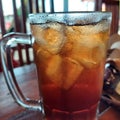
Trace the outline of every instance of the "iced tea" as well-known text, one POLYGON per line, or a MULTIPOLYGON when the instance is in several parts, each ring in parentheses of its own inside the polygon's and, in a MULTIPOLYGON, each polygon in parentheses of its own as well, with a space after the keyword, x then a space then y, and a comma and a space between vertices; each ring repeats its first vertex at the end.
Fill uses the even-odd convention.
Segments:
POLYGON ((36 23, 31 24, 32 33, 35 38, 35 42, 33 46, 38 75, 39 85, 40 90, 43 98, 44 108, 47 120, 96 120, 96 114, 97 114, 96 110, 98 106, 101 94, 103 83, 104 64, 106 56, 107 45, 109 37, 109 28, 107 23, 106 25, 106 20, 102 20, 98 22, 90 24, 79 24, 79 22, 75 24, 69 24, 61 22, 51 21, 46 23, 38 24, 34 24, 36 23))

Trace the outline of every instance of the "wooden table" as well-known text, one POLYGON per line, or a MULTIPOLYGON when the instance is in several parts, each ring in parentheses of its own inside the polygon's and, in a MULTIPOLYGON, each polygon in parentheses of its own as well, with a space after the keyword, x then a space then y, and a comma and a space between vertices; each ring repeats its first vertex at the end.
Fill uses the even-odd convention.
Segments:
MULTIPOLYGON (((35 112, 27 110, 26 110, 16 104, 11 95, 9 91, 5 82, 5 79, 3 73, 0 73, 0 120, 41 120, 41 114, 39 112, 35 112)), ((39 97, 37 81, 36 69, 34 64, 30 64, 32 65, 27 65, 23 67, 15 68, 15 73, 18 80, 18 82, 21 88, 24 93, 25 96, 31 98, 35 99, 39 99, 39 97)), ((120 120, 120 111, 112 107, 107 106, 103 103, 101 101, 100 107, 101 111, 101 115, 99 119, 100 120, 120 120)))

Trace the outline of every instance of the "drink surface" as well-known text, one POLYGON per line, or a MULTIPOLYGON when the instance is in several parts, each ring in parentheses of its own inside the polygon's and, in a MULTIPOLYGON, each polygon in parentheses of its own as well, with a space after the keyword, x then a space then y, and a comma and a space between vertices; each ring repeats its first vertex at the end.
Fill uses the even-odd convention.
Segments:
POLYGON ((103 82, 104 64, 105 60, 108 38, 109 34, 108 27, 103 23, 107 22, 103 20, 99 23, 86 25, 67 25, 55 22, 51 22, 43 24, 31 24, 32 33, 35 38, 35 42, 33 46, 38 75, 40 90, 42 95, 46 114, 51 117, 51 113, 55 117, 63 116, 62 120, 72 120, 72 118, 76 120, 95 120, 96 110, 101 94, 103 82), (71 118, 67 117, 70 116, 71 118))

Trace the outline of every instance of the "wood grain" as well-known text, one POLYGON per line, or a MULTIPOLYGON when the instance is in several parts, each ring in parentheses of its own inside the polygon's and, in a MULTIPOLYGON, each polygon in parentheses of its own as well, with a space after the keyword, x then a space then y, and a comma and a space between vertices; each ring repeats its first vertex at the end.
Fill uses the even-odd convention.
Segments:
MULTIPOLYGON (((18 105, 13 99, 9 91, 5 82, 5 79, 3 73, 0 73, 0 120, 42 120, 42 117, 40 112, 36 112, 28 110, 26 110, 18 105)), ((35 99, 39 99, 39 97, 37 81, 36 69, 34 64, 29 64, 31 65, 22 66, 24 67, 15 68, 15 70, 14 70, 19 84, 25 96, 31 98, 35 99)), ((101 115, 99 119, 100 120, 119 120, 120 116, 120 112, 116 109, 111 107, 106 106, 106 104, 105 103, 101 103, 100 106, 101 115)))

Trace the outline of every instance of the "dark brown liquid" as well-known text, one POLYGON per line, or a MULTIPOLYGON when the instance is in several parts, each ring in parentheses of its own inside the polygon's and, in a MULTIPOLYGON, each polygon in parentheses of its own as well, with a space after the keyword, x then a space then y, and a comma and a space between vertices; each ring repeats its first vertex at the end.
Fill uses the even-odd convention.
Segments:
MULTIPOLYGON (((33 46, 34 49, 35 61, 37 68, 39 84, 40 92, 43 98, 44 107, 47 120, 96 120, 97 107, 100 99, 103 83, 104 64, 105 60, 106 52, 106 46, 108 38, 108 31, 88 33, 88 35, 80 30, 85 29, 80 26, 59 26, 59 29, 56 29, 56 27, 47 28, 43 28, 37 25, 33 25, 32 28, 36 41, 33 46)), ((89 29, 84 28, 87 30, 89 29)))

